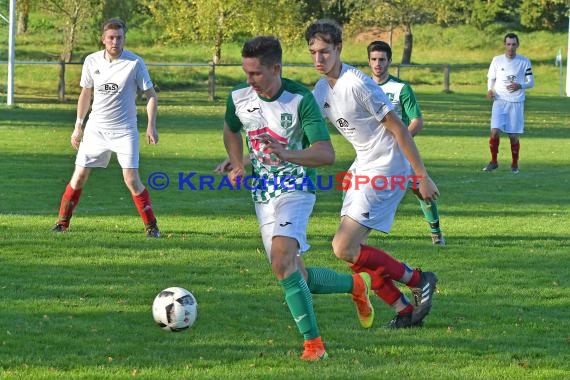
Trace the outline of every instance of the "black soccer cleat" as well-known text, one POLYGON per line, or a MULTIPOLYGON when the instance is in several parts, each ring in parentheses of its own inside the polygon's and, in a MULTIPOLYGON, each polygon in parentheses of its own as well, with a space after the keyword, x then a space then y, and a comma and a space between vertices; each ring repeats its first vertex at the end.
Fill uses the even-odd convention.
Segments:
POLYGON ((386 328, 391 329, 409 328, 414 326, 412 322, 413 313, 407 313, 403 314, 396 314, 392 320, 386 325, 386 328))
POLYGON ((424 319, 430 312, 432 305, 432 299, 436 288, 436 284, 438 280, 434 272, 420 272, 420 281, 416 287, 412 288, 412 291, 414 299, 414 310, 412 314, 412 325, 417 326, 421 325, 424 319))
POLYGON ((145 231, 146 236, 149 238, 160 238, 161 235, 156 223, 156 221, 146 226, 145 231))
POLYGON ((490 172, 498 168, 498 166, 499 166, 497 162, 489 162, 482 170, 486 172, 490 172))
POLYGON ((53 232, 62 233, 68 231, 66 230, 69 228, 64 225, 59 223, 56 223, 54 227, 52 229, 53 232))

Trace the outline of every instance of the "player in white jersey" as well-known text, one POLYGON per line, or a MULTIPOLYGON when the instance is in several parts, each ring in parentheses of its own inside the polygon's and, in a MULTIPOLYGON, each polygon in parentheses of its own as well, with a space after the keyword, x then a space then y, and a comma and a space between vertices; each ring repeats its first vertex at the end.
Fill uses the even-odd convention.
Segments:
POLYGON ((148 72, 142 58, 123 48, 126 29, 125 23, 119 19, 111 19, 103 23, 101 40, 105 48, 86 57, 83 67, 80 83, 82 88, 78 101, 76 126, 71 136, 71 145, 78 151, 75 163, 75 170, 62 197, 58 220, 52 231, 64 232, 68 229, 73 212, 79 200, 83 188, 93 168, 108 166, 112 152, 115 152, 123 173, 124 181, 131 193, 133 200, 145 226, 145 232, 148 237, 159 237, 160 234, 152 207, 149 194, 140 179, 138 171, 139 163, 139 135, 137 129, 137 116, 136 103, 137 89, 142 90, 147 98, 146 108, 148 119, 146 134, 149 143, 158 144, 158 135, 156 127, 157 96, 148 72), (83 132, 83 125, 91 104, 91 111, 83 132))
POLYGON ((491 130, 489 144, 491 155, 491 161, 482 170, 489 172, 498 168, 498 155, 500 139, 500 131, 509 135, 512 159, 511 164, 511 171, 515 174, 519 173, 519 163, 520 143, 519 136, 524 133, 524 106, 526 89, 534 87, 534 80, 530 59, 516 53, 519 43, 519 37, 513 33, 507 33, 504 38, 505 54, 496 56, 492 60, 488 72, 487 98, 493 99, 491 118, 491 130))
POLYGON ((391 227, 396 209, 406 191, 407 183, 402 186, 374 186, 373 181, 378 176, 391 179, 406 177, 410 174, 410 163, 416 175, 420 177, 419 189, 423 199, 428 202, 438 197, 438 189, 427 173, 414 142, 408 130, 393 110, 393 106, 381 89, 371 78, 359 70, 341 62, 342 38, 342 28, 333 20, 320 20, 311 24, 305 32, 305 37, 316 70, 324 76, 317 83, 313 92, 322 113, 352 145, 356 152, 356 159, 348 171, 352 176, 352 186, 346 191, 341 212, 341 222, 333 239, 333 251, 337 257, 348 262, 355 272, 368 272, 372 278, 372 287, 382 299, 396 310, 397 314, 387 326, 393 328, 402 328, 420 325, 430 310, 437 279, 434 273, 414 270, 382 250, 364 244, 372 229, 388 233, 391 227), (397 281, 411 287, 416 305, 411 304, 392 281, 397 281), (362 186, 365 179, 370 181, 362 186), (361 185, 357 186, 357 177, 361 185))
POLYGON ((311 293, 351 293, 356 306, 361 325, 366 328, 371 327, 375 313, 369 300, 370 276, 366 273, 351 275, 338 273, 325 268, 305 268, 302 255, 309 247, 306 237, 306 230, 315 200, 315 188, 306 184, 315 183, 316 167, 333 164, 335 156, 327 128, 311 92, 301 85, 282 77, 282 51, 280 43, 275 37, 259 36, 245 42, 242 51, 242 66, 248 81, 233 88, 227 100, 224 128, 224 142, 231 164, 228 177, 233 186, 243 186, 244 175, 243 144, 241 133, 245 134, 254 176, 253 183, 248 185, 251 189, 264 247, 272 269, 284 291, 285 299, 295 322, 304 339, 304 351, 300 359, 310 361, 326 359, 327 355, 319 332, 313 307, 311 293))
MULTIPOLYGON (((423 119, 421 110, 411 86, 406 82, 389 74, 389 70, 392 60, 392 50, 389 44, 383 41, 373 41, 367 46, 368 61, 372 74, 372 78, 381 88, 393 105, 395 111, 407 127, 412 137, 418 134, 423 128, 423 119)), ((412 190, 419 201, 421 209, 430 227, 433 244, 443 246, 445 243, 440 226, 438 209, 436 199, 426 203, 419 192, 419 181, 410 181, 412 190)))

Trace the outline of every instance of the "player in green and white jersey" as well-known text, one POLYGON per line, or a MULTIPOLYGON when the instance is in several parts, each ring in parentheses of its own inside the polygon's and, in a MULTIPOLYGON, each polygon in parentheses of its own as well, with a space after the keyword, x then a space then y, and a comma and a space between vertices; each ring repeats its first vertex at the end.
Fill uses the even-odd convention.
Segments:
POLYGON ((297 326, 304 338, 304 351, 300 359, 308 361, 315 361, 327 358, 314 313, 311 293, 351 293, 356 306, 361 325, 366 328, 371 327, 375 313, 369 300, 370 276, 366 273, 352 275, 340 274, 326 268, 305 268, 302 256, 309 248, 306 235, 308 220, 315 202, 314 181, 317 167, 334 163, 335 155, 327 128, 311 92, 301 85, 282 77, 282 49, 279 41, 275 37, 260 36, 245 42, 242 51, 242 67, 248 80, 231 90, 227 100, 224 129, 224 143, 232 166, 228 177, 233 186, 244 186, 243 131, 253 168, 253 182, 246 185, 252 189, 252 195, 266 253, 272 269, 284 291, 286 302, 297 326))
MULTIPOLYGON (((423 119, 421 110, 411 86, 406 82, 398 78, 391 75, 389 71, 392 60, 392 49, 385 41, 374 41, 368 45, 367 49, 368 57, 368 61, 372 74, 372 78, 382 89, 394 106, 394 110, 400 117, 402 121, 407 127, 413 138, 417 134, 423 129, 423 119)), ((433 200, 428 203, 424 201, 419 192, 419 182, 415 181, 412 185, 412 190, 418 199, 424 216, 430 227, 433 244, 443 246, 445 243, 440 225, 437 201, 433 200)))

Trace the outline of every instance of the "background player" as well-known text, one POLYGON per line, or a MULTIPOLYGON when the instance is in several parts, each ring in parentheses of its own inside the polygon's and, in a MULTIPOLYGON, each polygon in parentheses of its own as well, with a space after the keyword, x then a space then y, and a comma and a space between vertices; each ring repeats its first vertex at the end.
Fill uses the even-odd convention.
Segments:
POLYGON ((500 132, 508 133, 510 141, 512 161, 511 168, 512 173, 519 174, 518 164, 520 149, 519 135, 524 134, 524 112, 525 90, 534 87, 534 80, 530 59, 515 53, 520 43, 517 35, 513 33, 507 33, 504 38, 505 54, 496 56, 492 60, 488 72, 488 86, 487 97, 493 100, 491 119, 491 130, 489 144, 491 155, 491 161, 482 170, 489 172, 498 168, 498 157, 500 138, 500 132))
MULTIPOLYGON (((418 134, 423 128, 423 119, 420 107, 415 95, 409 83, 392 76, 389 71, 392 60, 392 49, 385 41, 374 41, 368 45, 367 49, 368 57, 368 61, 372 74, 372 79, 381 87, 383 91, 394 106, 394 110, 398 115, 407 127, 412 137, 418 134)), ((432 237, 432 243, 435 245, 446 245, 440 227, 437 201, 432 199, 429 203, 423 200, 419 191, 419 181, 410 186, 419 201, 421 209, 428 224, 429 224, 432 237)))
POLYGON ((58 221, 52 230, 56 232, 64 232, 68 229, 72 215, 92 168, 108 166, 112 152, 115 152, 123 173, 124 181, 130 192, 136 207, 144 223, 147 237, 160 237, 149 194, 140 179, 138 171, 139 163, 139 135, 137 129, 137 116, 136 103, 137 89, 143 90, 147 100, 146 108, 148 120, 146 135, 149 143, 158 144, 158 135, 156 127, 157 96, 145 64, 140 57, 123 48, 126 30, 126 24, 121 19, 111 19, 103 23, 101 40, 105 49, 89 55, 84 61, 80 84, 82 88, 78 101, 76 125, 71 137, 71 145, 78 151, 75 163, 75 169, 62 197, 58 221), (93 102, 84 133, 83 124, 93 97, 93 102))

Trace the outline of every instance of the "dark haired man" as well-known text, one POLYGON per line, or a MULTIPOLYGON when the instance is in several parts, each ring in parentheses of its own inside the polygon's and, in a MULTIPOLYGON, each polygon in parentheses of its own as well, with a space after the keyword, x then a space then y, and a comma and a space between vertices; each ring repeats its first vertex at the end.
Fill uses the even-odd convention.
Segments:
MULTIPOLYGON (((406 82, 398 78, 391 75, 389 70, 392 60, 392 49, 385 41, 374 41, 367 46, 368 61, 372 74, 372 79, 381 87, 383 91, 392 103, 395 111, 407 127, 412 137, 418 134, 423 128, 423 119, 421 110, 411 86, 406 82)), ((438 209, 436 200, 431 200, 429 203, 424 200, 419 192, 419 181, 414 181, 411 185, 412 190, 419 201, 421 209, 425 218, 429 225, 433 244, 441 246, 445 245, 445 243, 440 226, 438 209)))
POLYGON ((307 178, 316 184, 316 167, 333 164, 335 155, 327 128, 311 92, 302 85, 282 77, 282 49, 278 40, 270 36, 258 36, 246 42, 242 50, 242 67, 248 79, 231 90, 227 100, 223 137, 231 166, 228 177, 233 185, 237 185, 244 177, 243 143, 241 132, 245 135, 254 177, 252 196, 266 254, 273 271, 283 289, 286 303, 304 340, 304 351, 300 359, 307 361, 316 361, 328 358, 317 324, 311 294, 342 293, 352 294, 361 324, 365 328, 371 327, 375 314, 369 299, 370 277, 367 273, 351 275, 338 273, 326 268, 304 267, 303 254, 309 249, 306 233, 309 218, 316 198, 315 189, 307 184, 307 178))
POLYGON ((530 59, 516 53, 519 43, 519 37, 513 33, 507 33, 504 38, 505 54, 499 55, 493 58, 488 71, 488 86, 487 97, 493 100, 491 118, 489 146, 491 154, 491 161, 484 167, 482 171, 490 172, 498 168, 498 157, 500 138, 500 131, 509 135, 512 159, 511 164, 511 171, 515 174, 520 173, 518 164, 520 151, 520 145, 519 136, 524 133, 524 106, 526 89, 534 87, 534 80, 530 59))

